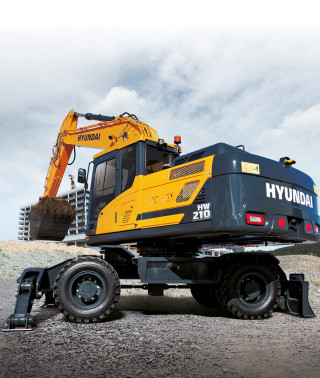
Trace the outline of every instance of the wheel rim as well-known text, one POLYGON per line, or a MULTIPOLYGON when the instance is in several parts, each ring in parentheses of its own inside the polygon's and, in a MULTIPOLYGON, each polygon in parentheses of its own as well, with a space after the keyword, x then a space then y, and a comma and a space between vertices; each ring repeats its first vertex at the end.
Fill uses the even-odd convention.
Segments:
POLYGON ((238 292, 238 296, 241 302, 250 307, 258 307, 266 301, 269 296, 270 291, 269 286, 263 277, 257 274, 250 273, 242 276, 238 283, 237 292, 238 292))
POLYGON ((68 288, 69 297, 76 306, 82 309, 91 309, 99 306, 102 302, 106 295, 106 282, 104 278, 98 273, 94 271, 84 271, 75 275, 70 281, 68 288))

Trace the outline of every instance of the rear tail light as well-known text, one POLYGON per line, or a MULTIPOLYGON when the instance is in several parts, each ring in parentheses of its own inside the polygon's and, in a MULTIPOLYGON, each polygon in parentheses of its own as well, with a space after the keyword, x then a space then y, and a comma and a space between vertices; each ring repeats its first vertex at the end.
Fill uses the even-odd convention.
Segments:
POLYGON ((263 226, 265 223, 265 219, 263 215, 259 214, 252 214, 248 213, 247 215, 246 213, 246 223, 252 225, 258 225, 263 226))
POLYGON ((310 233, 312 230, 312 226, 310 222, 306 222, 305 224, 305 228, 306 232, 310 233))
POLYGON ((314 228, 315 234, 316 235, 318 236, 319 234, 319 226, 317 225, 316 224, 314 228))

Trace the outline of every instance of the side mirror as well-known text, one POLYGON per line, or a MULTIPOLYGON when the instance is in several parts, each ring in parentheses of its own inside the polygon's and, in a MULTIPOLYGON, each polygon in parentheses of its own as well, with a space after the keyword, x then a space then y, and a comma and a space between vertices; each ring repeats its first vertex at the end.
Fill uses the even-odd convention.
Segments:
POLYGON ((79 184, 80 183, 82 184, 86 182, 86 169, 80 168, 78 171, 78 176, 77 180, 79 184))

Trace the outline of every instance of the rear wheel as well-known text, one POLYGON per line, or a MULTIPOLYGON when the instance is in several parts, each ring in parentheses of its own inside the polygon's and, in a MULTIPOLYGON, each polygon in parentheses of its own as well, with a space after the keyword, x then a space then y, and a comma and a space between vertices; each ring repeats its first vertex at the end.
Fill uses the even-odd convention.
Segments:
POLYGON ((260 319, 269 317, 278 305, 281 292, 281 288, 279 278, 274 267, 271 265, 246 264, 243 262, 232 266, 225 272, 218 290, 218 299, 221 306, 229 311, 233 315, 239 318, 248 319, 260 319))
POLYGON ((212 308, 219 307, 216 296, 216 286, 214 285, 203 285, 197 284, 199 285, 192 285, 191 289, 191 293, 194 299, 201 305, 212 308))
POLYGON ((104 320, 113 310, 120 297, 120 282, 117 274, 113 267, 103 260, 95 257, 84 257, 72 261, 63 268, 57 277, 54 287, 54 295, 55 301, 61 312, 70 320, 76 322, 96 322, 100 320, 104 320))

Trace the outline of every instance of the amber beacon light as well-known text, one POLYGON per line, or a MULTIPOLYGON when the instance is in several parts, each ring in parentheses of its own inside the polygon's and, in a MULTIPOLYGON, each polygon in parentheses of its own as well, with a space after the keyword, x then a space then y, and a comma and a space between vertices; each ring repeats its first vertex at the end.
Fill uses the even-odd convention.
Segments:
POLYGON ((181 136, 175 136, 174 139, 174 144, 178 144, 176 145, 181 144, 181 136))

